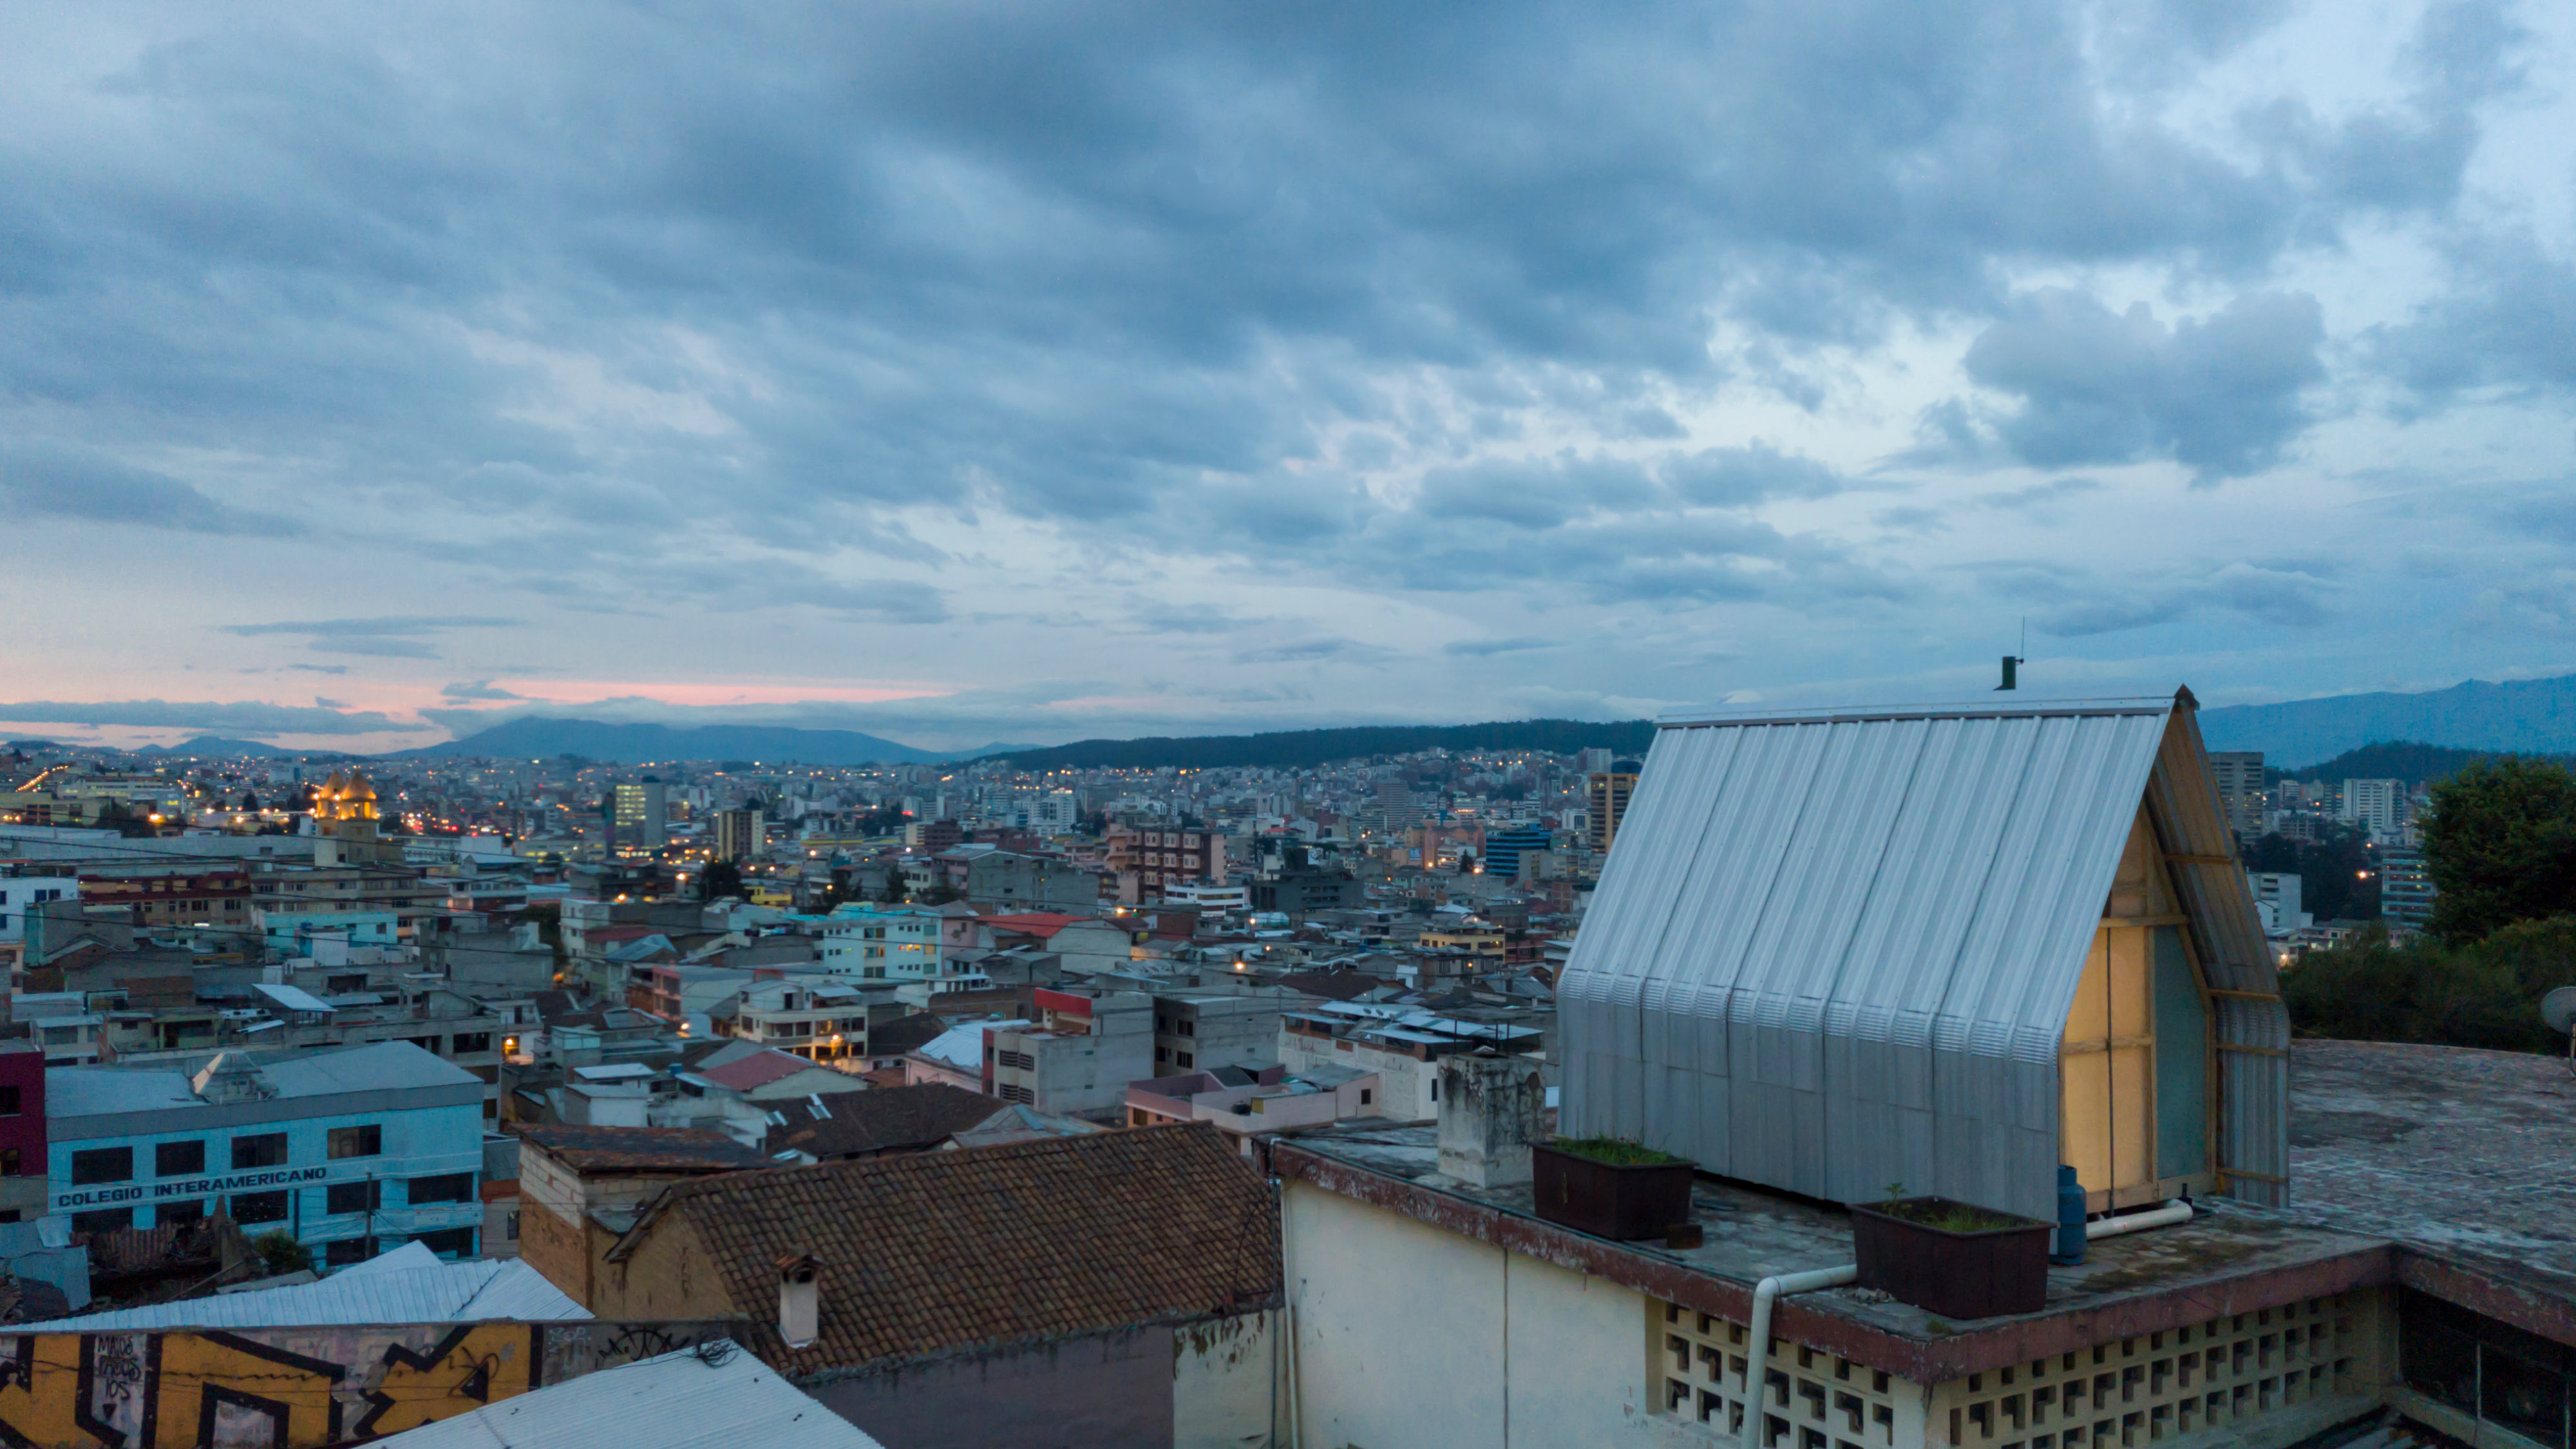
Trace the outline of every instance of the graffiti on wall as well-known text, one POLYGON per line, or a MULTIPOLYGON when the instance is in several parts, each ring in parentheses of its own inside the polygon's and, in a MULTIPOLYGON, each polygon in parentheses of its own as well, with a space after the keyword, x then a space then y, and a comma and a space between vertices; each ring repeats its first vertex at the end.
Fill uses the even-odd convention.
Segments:
POLYGON ((725 1322, 618 1322, 574 1321, 125 1332, 0 1334, 0 1445, 25 1449, 314 1449, 395 1434, 573 1377, 732 1336, 725 1322))

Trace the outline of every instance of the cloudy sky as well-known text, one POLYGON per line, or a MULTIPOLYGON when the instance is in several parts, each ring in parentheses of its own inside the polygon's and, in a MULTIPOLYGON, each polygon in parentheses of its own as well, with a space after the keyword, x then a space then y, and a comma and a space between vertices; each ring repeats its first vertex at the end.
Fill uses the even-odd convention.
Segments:
POLYGON ((0 22, 0 614, 9 621, 0 721, 11 733, 158 741, 201 730, 360 749, 422 743, 514 711, 844 725, 930 745, 1358 722, 1637 715, 1688 702, 1914 699, 1979 692, 2027 619, 2031 680, 2053 691, 2194 690, 2225 703, 2576 669, 2576 5, 1959 0, 1520 6, 1032 4, 593 6, 12 6, 0 22))

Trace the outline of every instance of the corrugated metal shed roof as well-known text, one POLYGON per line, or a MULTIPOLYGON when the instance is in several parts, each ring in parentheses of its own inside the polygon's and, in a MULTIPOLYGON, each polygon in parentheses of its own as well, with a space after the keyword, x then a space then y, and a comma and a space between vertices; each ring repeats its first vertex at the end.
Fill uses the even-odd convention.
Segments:
MULTIPOLYGON (((1566 1058, 1563 1131, 1631 1136, 1692 1157, 1703 1169, 1841 1202, 1876 1198, 1890 1182, 2050 1218, 2059 1150, 2058 1052, 2068 1011, 2132 823, 2145 802, 2192 918, 2193 941, 2214 988, 2272 994, 2273 965, 2218 807, 2187 694, 2165 698, 1875 710, 1679 714, 1664 719, 1558 991, 1566 1058)), ((2241 1173, 2237 1194, 2272 1202, 2286 1173, 2285 1074, 2280 1058, 2222 1051, 2221 1160, 2241 1173)), ((2216 1000, 2219 1042, 2261 1048, 2286 1046, 2287 1021, 2277 1000, 2216 1000)))
POLYGON ((783 1380, 776 1372, 726 1340, 702 1350, 686 1350, 579 1377, 378 1441, 402 1449, 681 1449, 882 1449, 878 1441, 783 1380))
POLYGON ((44 1324, 45 1332, 87 1332, 165 1328, 242 1328, 360 1324, 463 1322, 476 1320, 561 1321, 588 1319, 593 1315, 563 1293, 534 1268, 518 1260, 445 1263, 417 1244, 410 1244, 316 1283, 185 1300, 72 1318, 44 1324))

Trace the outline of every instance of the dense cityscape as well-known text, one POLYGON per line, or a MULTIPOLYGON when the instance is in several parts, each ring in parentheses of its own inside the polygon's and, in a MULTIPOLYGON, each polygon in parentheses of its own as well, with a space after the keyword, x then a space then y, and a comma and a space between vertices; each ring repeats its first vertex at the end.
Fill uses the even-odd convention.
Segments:
POLYGON ((0 12, 0 1449, 2576 1449, 2576 5, 2535 0, 1656 0, 1415 5, 1045 2, 34 4, 0 12))

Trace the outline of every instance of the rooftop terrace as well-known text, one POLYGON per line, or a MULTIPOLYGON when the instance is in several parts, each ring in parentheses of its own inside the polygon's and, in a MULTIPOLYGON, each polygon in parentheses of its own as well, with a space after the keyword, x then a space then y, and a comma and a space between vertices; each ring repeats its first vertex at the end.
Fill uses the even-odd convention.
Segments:
MULTIPOLYGON (((2037 1314, 1956 1325, 1854 1288, 1801 1295, 1779 1305, 1783 1334, 1932 1383, 2100 1342, 2106 1327, 2139 1335, 2371 1285, 2443 1276, 2499 1316, 2564 1342, 2576 1342, 2576 1080, 2552 1058, 2369 1044, 2300 1042, 2293 1065, 2294 1205, 2285 1212, 2212 1197, 2190 1223, 2094 1241, 2083 1266, 2051 1269, 2047 1306, 2037 1314)), ((1852 1262, 1849 1215, 1838 1207, 1703 1175, 1693 1193, 1701 1246, 1609 1242, 1538 1220, 1529 1185, 1471 1189, 1437 1174, 1437 1127, 1360 1119, 1302 1133, 1275 1144, 1276 1172, 1740 1323, 1749 1316, 1750 1287, 1765 1276, 1852 1262)))

